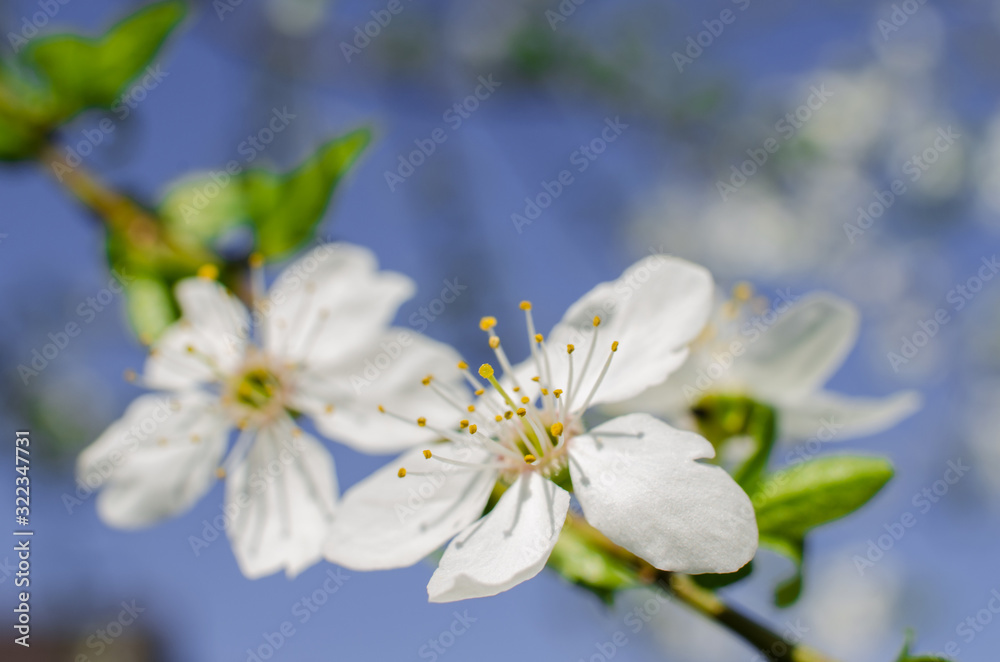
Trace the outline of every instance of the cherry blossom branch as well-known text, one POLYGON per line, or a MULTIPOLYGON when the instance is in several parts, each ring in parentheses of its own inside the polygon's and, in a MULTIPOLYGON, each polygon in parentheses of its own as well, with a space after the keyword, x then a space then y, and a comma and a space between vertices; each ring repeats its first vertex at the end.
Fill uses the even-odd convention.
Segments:
POLYGON ((684 604, 726 628, 743 639, 760 652, 771 662, 837 662, 831 658, 798 642, 789 640, 759 621, 726 603, 715 593, 698 585, 690 576, 658 570, 643 559, 616 545, 579 516, 570 513, 565 526, 573 529, 573 534, 586 545, 624 565, 632 573, 637 584, 660 588, 684 604))
POLYGON ((55 146, 49 145, 39 153, 38 160, 53 176, 57 182, 94 213, 110 230, 123 236, 129 243, 147 253, 191 263, 195 267, 216 261, 214 256, 195 246, 177 247, 163 230, 161 222, 155 214, 145 209, 129 197, 117 191, 83 168, 81 164, 71 165, 55 146))

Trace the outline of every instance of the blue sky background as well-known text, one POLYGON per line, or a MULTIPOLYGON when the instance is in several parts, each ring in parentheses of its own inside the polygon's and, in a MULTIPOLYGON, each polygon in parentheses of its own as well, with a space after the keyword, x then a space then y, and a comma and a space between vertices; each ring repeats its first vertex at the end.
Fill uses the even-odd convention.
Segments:
MULTIPOLYGON (((894 374, 884 355, 997 248, 997 217, 980 174, 989 169, 990 123, 996 111, 996 12, 979 3, 927 4, 886 41, 876 27, 892 6, 853 2, 753 4, 680 76, 669 55, 732 3, 585 2, 555 34, 579 40, 610 60, 631 49, 638 54, 618 75, 630 80, 629 93, 604 92, 573 66, 549 71, 537 81, 516 75, 498 59, 489 32, 508 18, 487 19, 489 3, 410 5, 352 64, 345 63, 338 46, 377 4, 333 3, 309 31, 280 31, 259 4, 245 3, 220 21, 209 6, 192 16, 159 58, 167 77, 86 161, 88 168, 143 199, 155 200, 170 180, 238 158, 237 145, 265 124, 273 107, 298 115, 262 157, 288 168, 323 140, 360 125, 374 126, 377 139, 338 193, 321 230, 325 236, 369 246, 384 266, 413 276, 420 290, 400 311, 399 324, 438 294, 446 278, 470 287, 426 332, 454 344, 472 361, 485 357, 475 321, 490 313, 515 332, 504 337, 513 357, 526 353, 516 302, 531 298, 540 328, 549 328, 577 297, 655 247, 706 263, 725 287, 744 277, 763 291, 829 289, 859 301, 865 316, 862 339, 830 386, 846 393, 872 396, 915 387, 926 397, 924 411, 891 431, 834 449, 889 455, 898 475, 869 508, 812 536, 804 600, 784 612, 769 606, 770 585, 789 570, 781 559, 763 555, 756 575, 727 594, 778 624, 801 622, 807 640, 858 662, 893 660, 905 627, 917 628, 917 651, 940 651, 954 639, 965 662, 992 661, 1000 644, 1000 627, 992 623, 966 643, 955 628, 985 607, 1000 584, 997 456, 976 439, 989 438, 996 400, 998 284, 988 284, 911 365, 894 374), (705 191, 768 134, 776 119, 805 99, 797 90, 889 62, 902 85, 893 108, 929 109, 928 127, 954 123, 965 136, 955 184, 906 197, 852 249, 839 226, 855 217, 853 202, 826 200, 795 221, 803 234, 756 272, 717 248, 746 230, 738 196, 729 201, 732 221, 680 220, 650 202, 666 184, 705 191), (518 234, 510 219, 611 116, 630 127, 538 220, 518 234), (502 85, 396 192, 389 192, 383 173, 442 122, 443 111, 475 89, 477 76, 493 73, 502 85), (960 458, 974 468, 863 576, 850 560, 905 512, 915 510, 911 499, 960 458), (421 57, 392 59, 389 46, 422 36, 421 57), (811 213, 840 220, 816 230, 811 213), (797 251, 818 256, 802 266, 792 259, 797 251), (706 109, 696 103, 703 93, 717 100, 706 109)), ((296 629, 273 660, 400 660, 421 659, 422 646, 449 628, 456 610, 477 619, 443 656, 448 660, 587 659, 619 629, 629 634, 618 660, 752 659, 749 649, 670 606, 637 635, 623 625, 632 597, 611 610, 547 572, 498 597, 451 605, 427 605, 425 587, 432 565, 379 573, 354 573, 305 624, 293 613, 294 605, 321 587, 332 566, 320 563, 290 582, 282 576, 244 580, 224 538, 195 556, 187 540, 221 511, 221 484, 184 516, 136 533, 111 530, 95 517, 92 498, 69 514, 61 496, 73 488, 72 459, 139 393, 119 377, 144 359, 116 299, 25 389, 16 370, 108 282, 101 228, 38 167, 21 165, 0 170, 3 382, 5 437, 26 424, 26 407, 43 413, 57 434, 34 433, 32 596, 37 638, 85 639, 132 599, 145 608, 137 627, 163 645, 165 660, 241 662, 286 620, 296 629)), ((897 178, 908 142, 897 135, 891 145, 875 140, 851 167, 864 172, 872 190, 897 178)), ((127 1, 93 0, 63 6, 56 22, 93 31, 128 10, 127 1)), ((341 486, 348 487, 383 462, 333 444, 341 486)), ((849 142, 866 106, 824 108, 849 142)), ((791 198, 777 158, 767 174, 774 199, 791 198)), ((31 2, 11 2, 2 15, 7 27, 34 10, 31 2)), ((65 129, 71 143, 100 119, 88 114, 65 129)), ((544 3, 516 9, 547 31, 544 3)), ((12 577, 0 577, 4 613, 13 605, 12 577)), ((890 124, 905 125, 909 115, 888 113, 890 124)), ((4 475, 12 477, 10 453, 3 453, 4 475)), ((755 237, 782 231, 765 225, 755 237)))

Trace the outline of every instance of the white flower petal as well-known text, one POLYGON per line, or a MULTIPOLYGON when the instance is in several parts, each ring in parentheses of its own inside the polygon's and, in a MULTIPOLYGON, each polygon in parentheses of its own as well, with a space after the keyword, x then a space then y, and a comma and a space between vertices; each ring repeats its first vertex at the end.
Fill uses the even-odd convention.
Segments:
POLYGON ((408 277, 393 272, 378 271, 376 258, 369 249, 344 243, 321 245, 306 254, 284 270, 269 290, 264 319, 266 345, 270 352, 289 361, 316 364, 333 364, 352 357, 358 350, 371 342, 394 317, 400 304, 413 295, 414 285, 408 277))
POLYGON ((524 474, 510 486, 490 513, 458 535, 449 545, 427 587, 431 602, 447 602, 495 595, 535 576, 545 565, 562 529, 570 501, 570 494, 533 470, 524 474))
MULTIPOLYGON (((567 344, 574 344, 574 383, 573 406, 581 406, 597 379, 610 352, 613 340, 621 344, 592 402, 596 404, 620 401, 639 394, 648 387, 661 383, 683 363, 688 353, 687 345, 701 332, 711 310, 713 291, 712 276, 704 268, 676 258, 656 254, 641 260, 627 269, 619 279, 598 285, 574 304, 545 341, 552 370, 553 387, 567 390, 568 372, 567 344), (601 318, 594 354, 584 377, 580 378, 594 332, 593 319, 596 315, 601 318)), ((517 370, 530 369, 525 362, 517 370)))
POLYGON ((188 278, 177 284, 175 293, 181 308, 182 319, 167 328, 154 346, 144 368, 144 382, 151 387, 172 390, 189 389, 214 380, 218 373, 230 374, 242 360, 250 333, 248 313, 242 303, 216 281, 203 278, 188 278))
MULTIPOLYGON (((480 518, 496 481, 497 472, 489 470, 473 470, 426 459, 418 448, 398 458, 348 490, 344 495, 324 550, 328 560, 354 570, 372 570, 405 567, 416 563, 441 546, 471 523, 480 518), (407 467, 411 473, 402 479, 397 474, 399 467, 407 467)), ((482 462, 488 458, 484 453, 446 443, 431 446, 435 454, 467 462, 482 462)))
POLYGON ((296 428, 292 422, 286 419, 260 430, 245 460, 232 471, 226 483, 226 508, 231 518, 227 531, 236 557, 243 574, 249 578, 257 578, 282 570, 291 578, 320 560, 322 547, 335 511, 337 486, 332 457, 318 440, 296 428))
POLYGON ((78 457, 77 480, 91 488, 103 486, 97 498, 97 512, 107 524, 123 528, 141 527, 184 512, 208 491, 216 480, 215 471, 225 450, 230 425, 218 410, 215 399, 198 391, 176 395, 146 394, 134 400, 121 418, 113 424, 78 457))
POLYGON ((782 437, 801 440, 817 437, 824 431, 834 440, 842 440, 875 434, 894 426, 920 409, 922 402, 920 395, 913 391, 904 391, 882 398, 849 397, 836 393, 821 391, 793 403, 787 403, 780 406, 778 420, 782 437))
POLYGON ((785 399, 796 399, 802 395, 819 389, 839 367, 855 344, 859 325, 859 313, 853 304, 832 294, 820 292, 805 296, 784 314, 753 343, 747 343, 746 354, 736 359, 732 369, 751 396, 776 405, 785 399))
POLYGON ((468 402, 468 392, 457 366, 460 357, 451 347, 406 329, 391 328, 365 349, 359 350, 351 361, 334 370, 311 370, 300 379, 292 404, 310 415, 324 434, 364 452, 380 454, 399 452, 421 443, 428 443, 441 437, 430 429, 418 427, 415 421, 423 416, 431 426, 452 430, 463 416, 461 411, 436 393, 434 389, 441 389, 454 394, 453 401, 459 403, 468 402), (412 422, 405 422, 379 412, 378 405, 412 422), (422 380, 429 375, 433 375, 434 385, 423 385, 422 380))
POLYGON ((635 553, 659 569, 693 574, 735 572, 752 559, 757 547, 758 535, 754 511, 749 498, 731 477, 720 467, 695 461, 715 455, 711 444, 697 434, 677 430, 646 414, 633 414, 614 419, 571 441, 569 465, 575 493, 589 522, 616 543, 635 553))

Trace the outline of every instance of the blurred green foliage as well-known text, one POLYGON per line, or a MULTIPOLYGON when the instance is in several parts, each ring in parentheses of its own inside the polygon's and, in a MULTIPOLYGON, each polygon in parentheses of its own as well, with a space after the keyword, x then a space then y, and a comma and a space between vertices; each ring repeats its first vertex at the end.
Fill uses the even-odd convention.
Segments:
POLYGON ((187 13, 186 4, 177 0, 167 0, 147 6, 116 24, 101 37, 91 38, 70 34, 50 35, 15 44, 19 49, 18 57, 9 62, 0 62, 0 160, 14 161, 34 158, 46 144, 50 133, 85 109, 111 109, 127 90, 129 84, 148 67, 166 39, 187 13))

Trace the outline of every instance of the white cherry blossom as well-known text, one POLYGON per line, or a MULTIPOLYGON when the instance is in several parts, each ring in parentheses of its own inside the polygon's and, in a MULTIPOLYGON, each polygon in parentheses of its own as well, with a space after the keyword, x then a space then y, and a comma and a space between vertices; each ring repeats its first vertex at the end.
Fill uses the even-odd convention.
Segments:
MULTIPOLYGON (((499 381, 491 364, 481 365, 478 378, 460 362, 477 400, 426 377, 425 383, 455 408, 451 417, 421 417, 416 424, 436 431, 444 441, 411 451, 346 492, 326 549, 326 558, 353 569, 372 570, 411 565, 451 540, 427 588, 431 601, 442 602, 494 595, 534 576, 544 567, 566 519, 572 490, 589 522, 618 544, 662 569, 691 573, 732 572, 749 562, 757 547, 757 530, 750 499, 721 467, 698 461, 714 457, 711 444, 696 434, 675 429, 646 414, 622 416, 588 430, 582 416, 593 405, 627 399, 666 379, 687 358, 687 345, 699 334, 711 306, 712 280, 703 268, 667 256, 651 256, 630 267, 618 280, 599 285, 575 303, 547 337, 536 333, 530 302, 522 302, 532 357, 512 367, 496 332, 497 321, 489 316, 480 321, 505 375, 499 381)), ((382 407, 388 416, 396 416, 391 401, 382 407)))
POLYGON ((220 478, 226 478, 227 531, 242 572, 251 578, 283 570, 291 577, 317 561, 335 510, 338 492, 332 457, 321 442, 297 426, 297 414, 309 415, 321 432, 362 450, 389 453, 432 438, 432 433, 374 414, 376 402, 388 397, 403 411, 443 412, 445 406, 418 384, 430 365, 459 358, 451 349, 410 331, 388 327, 400 303, 414 294, 413 282, 399 274, 379 270, 369 250, 346 244, 328 244, 315 248, 284 270, 264 297, 260 257, 251 258, 255 294, 252 314, 216 280, 214 267, 204 268, 197 278, 184 279, 175 290, 183 316, 166 330, 152 348, 141 378, 130 378, 157 392, 140 396, 78 459, 78 474, 89 486, 100 485, 96 510, 107 524, 125 528, 142 527, 188 510, 220 478), (379 374, 373 379, 363 378, 365 364, 385 353, 391 360, 377 360, 379 374), (228 444, 232 430, 239 430, 235 444, 228 444))

